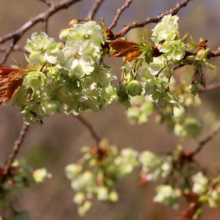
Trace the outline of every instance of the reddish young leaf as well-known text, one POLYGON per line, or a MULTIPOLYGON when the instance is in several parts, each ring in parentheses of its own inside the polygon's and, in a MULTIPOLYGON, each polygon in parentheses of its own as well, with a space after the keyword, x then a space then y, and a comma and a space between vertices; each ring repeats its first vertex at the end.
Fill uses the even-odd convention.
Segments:
POLYGON ((23 82, 23 79, 18 77, 21 77, 28 72, 30 72, 30 70, 24 69, 17 69, 6 66, 0 65, 0 105, 2 104, 4 105, 14 96, 21 86, 23 82))
POLYGON ((139 51, 139 49, 137 48, 136 48, 131 47, 127 48, 121 51, 117 51, 112 54, 113 57, 121 57, 126 56, 130 53, 134 52, 135 51, 139 51))
POLYGON ((187 209, 183 211, 182 210, 181 217, 183 219, 192 219, 193 216, 196 212, 201 206, 201 204, 199 203, 191 203, 187 209))
POLYGON ((131 53, 129 53, 126 57, 126 58, 124 62, 127 63, 131 62, 132 61, 141 55, 143 53, 140 51, 135 51, 131 53))
POLYGON ((112 41, 114 42, 110 42, 111 47, 116 50, 119 51, 132 47, 130 48, 135 47, 136 47, 136 48, 140 46, 139 44, 133 42, 119 41, 112 41))

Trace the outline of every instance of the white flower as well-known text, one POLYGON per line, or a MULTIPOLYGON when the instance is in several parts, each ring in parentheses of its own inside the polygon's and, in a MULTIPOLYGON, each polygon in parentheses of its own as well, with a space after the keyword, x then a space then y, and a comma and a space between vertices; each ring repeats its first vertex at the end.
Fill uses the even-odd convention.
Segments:
POLYGON ((201 195, 201 194, 205 193, 206 189, 207 191, 208 186, 208 182, 209 182, 208 178, 203 175, 202 172, 199 172, 193 176, 192 179, 194 183, 192 191, 197 194, 201 195))
POLYGON ((43 32, 39 33, 41 34, 33 33, 31 36, 31 41, 29 38, 27 41, 27 45, 26 43, 25 49, 30 53, 29 60, 32 64, 45 63, 46 61, 50 63, 55 64, 57 63, 57 54, 59 51, 58 47, 54 39, 53 38, 49 38, 47 34, 43 32))
POLYGON ((142 152, 139 158, 140 162, 143 166, 143 168, 142 168, 144 172, 149 173, 149 175, 151 175, 152 180, 155 180, 159 178, 160 177, 166 177, 170 172, 172 168, 170 157, 161 157, 156 155, 149 151, 146 151, 142 152))
POLYGON ((156 44, 163 40, 169 41, 170 40, 174 40, 174 39, 178 33, 178 25, 177 20, 178 22, 179 17, 175 15, 176 16, 167 15, 165 16, 164 16, 161 22, 162 23, 157 24, 153 30, 152 39, 155 43, 156 44))
POLYGON ((86 74, 87 75, 89 75, 94 69, 95 68, 91 65, 94 65, 94 62, 91 55, 89 54, 84 53, 84 52, 80 44, 69 45, 69 43, 67 43, 61 54, 60 59, 61 63, 66 70, 70 70, 69 71, 70 76, 72 73, 81 78, 82 77, 86 74))
POLYGON ((101 44, 104 43, 104 38, 101 32, 101 27, 98 25, 97 25, 95 21, 89 21, 84 24, 75 24, 73 28, 71 28, 68 35, 68 39, 71 41, 73 41, 73 43, 80 42, 83 44, 83 48, 87 48, 91 46, 91 47, 95 48, 95 50, 99 52, 101 47, 101 44))
POLYGON ((168 77, 170 74, 170 70, 168 66, 165 67, 166 63, 167 63, 167 59, 163 56, 162 55, 158 57, 154 57, 153 60, 154 61, 150 63, 149 68, 150 74, 154 76, 158 74, 159 73, 164 75, 168 77))
POLYGON ((173 61, 177 60, 181 60, 184 56, 185 54, 186 48, 184 43, 179 41, 168 41, 164 42, 160 47, 160 52, 165 53, 165 55, 168 59, 169 60, 173 60, 173 61))
POLYGON ((38 182, 43 182, 46 177, 51 177, 52 175, 48 173, 46 169, 44 168, 40 168, 42 169, 38 169, 33 172, 33 179, 36 181, 34 182, 40 183, 38 182))
POLYGON ((182 192, 178 189, 174 189, 169 185, 161 185, 156 188, 157 193, 153 200, 156 202, 161 203, 167 206, 171 207, 175 209, 179 207, 179 200, 181 193, 182 192))

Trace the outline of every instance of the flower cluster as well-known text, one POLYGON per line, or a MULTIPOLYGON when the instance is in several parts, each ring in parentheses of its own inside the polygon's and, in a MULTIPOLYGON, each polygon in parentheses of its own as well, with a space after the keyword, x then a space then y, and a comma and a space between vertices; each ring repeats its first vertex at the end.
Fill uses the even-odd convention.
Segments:
POLYGON ((73 201, 79 205, 78 211, 80 215, 84 215, 90 208, 92 204, 91 199, 96 198, 101 201, 116 202, 118 199, 118 195, 114 188, 115 183, 120 177, 124 177, 131 173, 138 164, 137 157, 138 156, 137 152, 129 148, 123 149, 119 152, 115 146, 108 144, 107 140, 102 140, 100 143, 99 148, 95 147, 84 147, 83 150, 84 154, 78 163, 72 164, 67 165, 65 169, 66 174, 67 178, 71 180, 71 187, 77 192, 74 197, 73 201))
POLYGON ((181 195, 181 191, 178 189, 174 189, 169 185, 161 185, 157 187, 156 190, 157 193, 153 200, 156 202, 161 203, 165 205, 175 209, 179 207, 179 200, 181 195))
POLYGON ((60 112, 63 108, 67 114, 71 113, 78 114, 86 110, 96 111, 110 105, 116 97, 116 92, 112 86, 112 80, 117 78, 111 74, 113 67, 109 67, 103 63, 104 58, 106 55, 102 49, 102 45, 105 39, 101 32, 101 28, 95 21, 89 21, 82 24, 73 24, 71 28, 61 31, 60 38, 65 42, 56 43, 54 39, 48 37, 46 33, 41 32, 40 34, 35 33, 31 35, 31 40, 28 40, 25 48, 30 54, 28 58, 29 65, 25 67, 28 73, 23 76, 23 82, 15 96, 10 101, 9 105, 18 105, 20 113, 24 114, 25 123, 43 123, 42 119, 47 116, 56 112, 60 112))
MULTIPOLYGON (((2 93, 4 103, 11 99, 10 105, 18 105, 20 113, 24 114, 25 123, 43 123, 42 119, 49 115, 63 110, 68 114, 79 114, 83 111, 89 110, 94 111, 100 110, 110 105, 114 102, 122 104, 127 108, 131 107, 131 98, 143 95, 147 96, 155 103, 157 108, 161 109, 167 106, 171 108, 172 114, 175 108, 179 108, 181 100, 171 89, 172 75, 173 71, 180 66, 192 61, 187 60, 187 50, 193 50, 196 52, 194 65, 196 69, 190 91, 192 95, 196 95, 198 91, 198 83, 205 87, 205 77, 202 72, 203 63, 213 70, 213 66, 206 61, 209 50, 205 40, 196 45, 195 42, 187 42, 188 33, 181 39, 179 39, 177 16, 165 15, 160 24, 157 24, 153 30, 152 37, 153 42, 143 40, 139 43, 129 42, 124 38, 117 41, 109 41, 106 34, 108 31, 102 20, 98 24, 94 21, 86 21, 82 24, 76 19, 70 22, 70 28, 60 31, 60 38, 62 42, 56 42, 45 33, 33 33, 25 48, 30 54, 28 58, 29 65, 25 67, 18 63, 16 63, 26 69, 12 69, 9 71, 19 72, 19 74, 9 74, 8 77, 11 80, 12 75, 16 86, 13 87, 13 91, 7 91, 12 88, 6 88, 6 92, 2 93), (104 62, 106 55, 116 57, 123 57, 124 62, 129 64, 122 66, 122 74, 121 79, 115 88, 113 82, 116 78, 112 73, 113 68, 106 65, 104 62)), ((147 121, 143 113, 135 113, 143 116, 142 122, 147 121)), ((181 129, 176 129, 178 133, 182 133, 181 129)))
POLYGON ((146 174, 145 177, 148 180, 146 181, 156 180, 161 177, 165 178, 166 177, 169 175, 172 169, 171 158, 170 156, 159 156, 149 151, 145 151, 141 153, 139 157, 139 160, 142 166, 142 172, 146 174))
MULTIPOLYGON (((30 185, 30 181, 31 177, 37 182, 42 182, 43 180, 42 172, 44 172, 46 168, 39 169, 34 171, 24 160, 20 161, 15 160, 12 164, 8 175, 3 174, 3 169, 0 168, 0 183, 1 181, 0 190, 0 210, 6 211, 4 212, 8 214, 6 214, 4 219, 23 220, 29 220, 30 218, 29 214, 27 211, 23 210, 16 210, 13 206, 13 201, 19 197, 22 190, 30 185)), ((1 220, 1 215, 0 218, 1 220)))

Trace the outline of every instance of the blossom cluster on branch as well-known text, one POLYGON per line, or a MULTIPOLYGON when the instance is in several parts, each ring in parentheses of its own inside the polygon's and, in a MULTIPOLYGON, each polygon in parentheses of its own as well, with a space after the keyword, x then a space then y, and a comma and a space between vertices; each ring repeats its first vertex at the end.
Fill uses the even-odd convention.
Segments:
MULTIPOLYGON (((57 112, 65 111, 66 114, 80 115, 84 111, 97 111, 110 106, 113 102, 126 106, 127 116, 132 123, 145 123, 150 115, 156 112, 158 114, 157 121, 162 122, 166 121, 170 130, 183 139, 194 138, 200 134, 202 129, 202 121, 193 116, 185 117, 189 107, 200 105, 200 100, 198 96, 199 88, 206 86, 206 80, 203 71, 206 66, 213 70, 215 67, 207 61, 210 55, 206 40, 201 39, 198 45, 187 32, 181 39, 178 30, 178 16, 169 14, 163 17, 160 23, 152 30, 151 41, 146 40, 145 36, 138 42, 131 42, 124 38, 117 40, 111 30, 106 27, 103 18, 99 21, 73 19, 69 24, 69 28, 62 30, 59 35, 61 42, 56 42, 45 33, 33 33, 30 40, 28 39, 25 48, 29 54, 26 58, 29 65, 17 63, 12 67, 0 66, 0 105, 18 106, 20 114, 24 115, 25 124, 43 124, 43 118, 57 112), (193 65, 195 72, 189 73, 191 82, 182 80, 179 84, 173 77, 173 72, 184 65, 193 65), (105 57, 122 57, 124 63, 121 69, 121 78, 116 82, 117 78, 113 73, 114 67, 105 64, 105 57)), ((87 147, 82 148, 84 155, 75 163, 67 165, 65 169, 66 175, 71 182, 71 187, 77 192, 73 200, 79 206, 78 210, 80 215, 84 215, 91 207, 93 198, 108 202, 116 202, 119 196, 114 187, 118 179, 130 175, 135 168, 140 167, 140 185, 143 186, 150 181, 155 181, 160 178, 164 178, 166 182, 156 188, 156 195, 153 200, 173 208, 178 208, 181 196, 189 200, 189 208, 182 214, 182 218, 197 218, 201 213, 203 204, 207 201, 212 208, 220 201, 220 182, 219 177, 212 179, 205 176, 196 167, 194 159, 195 152, 184 152, 180 146, 174 151, 168 155, 161 156, 148 151, 138 152, 130 148, 119 150, 104 139, 99 143, 98 137, 92 129, 92 135, 96 138, 97 146, 87 147)), ((3 193, 3 197, 0 197, 0 207, 5 208, 10 207, 7 199, 13 192, 26 186, 26 180, 30 174, 30 170, 24 171, 21 165, 17 166, 13 174, 13 163, 7 179, 2 171, 0 189, 3 193)), ((44 168, 33 172, 33 176, 36 182, 42 182, 49 175, 44 168)), ((17 219, 23 220, 28 219, 26 212, 22 212, 17 219)), ((199 146, 199 151, 206 141, 199 146)), ((18 213, 12 209, 11 213, 18 213)))

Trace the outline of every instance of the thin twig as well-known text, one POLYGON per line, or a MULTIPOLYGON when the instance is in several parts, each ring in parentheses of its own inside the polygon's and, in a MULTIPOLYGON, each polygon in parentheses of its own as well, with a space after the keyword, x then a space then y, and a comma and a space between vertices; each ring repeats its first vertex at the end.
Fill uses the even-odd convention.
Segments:
POLYGON ((43 32, 47 33, 48 31, 48 19, 47 19, 43 21, 43 27, 42 28, 43 32))
POLYGON ((194 156, 200 152, 208 142, 212 140, 218 133, 220 130, 220 123, 215 130, 207 137, 202 141, 200 141, 198 146, 194 152, 191 154, 194 156))
MULTIPOLYGON (((220 46, 217 50, 210 52, 209 53, 207 56, 207 60, 208 59, 220 56, 220 46)), ((185 63, 178 65, 180 66, 175 67, 174 70, 178 69, 187 65, 192 65, 193 63, 192 59, 191 61, 189 60, 187 64, 183 64, 185 63)), ((196 56, 196 54, 192 52, 188 51, 186 51, 187 55, 188 56, 192 55, 196 56)), ((204 91, 206 90, 205 88, 204 91)))
MULTIPOLYGON (((13 48, 13 51, 20 51, 25 53, 29 53, 24 49, 24 47, 17 45, 16 44, 13 48)), ((5 52, 6 51, 8 47, 6 46, 1 46, 0 48, 0 52, 5 52)))
POLYGON ((4 176, 7 176, 9 174, 11 165, 13 162, 16 156, 17 155, 25 137, 27 131, 29 127, 27 124, 23 123, 23 125, 18 138, 15 142, 12 153, 11 154, 8 158, 7 164, 5 166, 3 173, 4 176))
POLYGON ((212 84, 208 85, 204 88, 200 88, 199 91, 199 93, 202 93, 213 90, 218 89, 220 88, 220 83, 215 83, 217 84, 212 84))
POLYGON ((97 145, 97 147, 99 147, 99 143, 101 140, 97 134, 96 133, 94 129, 90 123, 86 121, 83 117, 79 115, 80 116, 76 116, 72 115, 73 117, 79 120, 82 124, 86 126, 89 131, 91 135, 95 141, 97 145))
POLYGON ((186 6, 191 0, 184 0, 180 2, 175 5, 177 6, 169 10, 164 13, 160 13, 157 17, 148 18, 145 20, 141 22, 135 22, 129 25, 125 25, 123 29, 119 32, 115 34, 113 39, 117 39, 118 37, 122 37, 129 31, 134 28, 144 27, 146 25, 150 23, 156 23, 160 21, 164 16, 169 14, 174 15, 176 15, 181 8, 186 6))
POLYGON ((86 19, 86 20, 90 18, 88 17, 91 17, 91 21, 97 12, 101 4, 104 0, 95 0, 94 4, 93 5, 85 19, 86 19))
POLYGON ((57 12, 65 8, 67 8, 73 4, 82 0, 65 0, 58 3, 54 3, 50 8, 43 13, 41 13, 33 18, 32 18, 21 27, 15 31, 8 34, 0 38, 0 43, 3 43, 13 38, 18 37, 19 40, 23 34, 36 24, 44 21, 50 17, 57 12))
POLYGON ((113 20, 111 24, 108 28, 111 29, 116 26, 119 18, 123 11, 127 8, 128 8, 132 1, 133 0, 128 0, 123 4, 125 5, 121 5, 123 6, 117 10, 117 13, 113 20))
POLYGON ((52 4, 52 2, 48 0, 38 0, 42 2, 43 2, 49 6, 53 5, 52 4))
POLYGON ((13 49, 13 48, 17 42, 18 39, 16 38, 14 38, 10 45, 7 47, 5 53, 0 61, 0 65, 6 62, 7 59, 10 53, 13 49))
MULTIPOLYGON (((32 27, 39 22, 43 22, 43 27, 47 32, 47 22, 50 17, 57 12, 62 9, 67 8, 76 2, 80 1, 82 0, 63 0, 62 2, 50 4, 50 8, 46 11, 45 12, 38 15, 33 18, 32 18, 21 27, 15 31, 8 34, 0 38, 0 44, 5 42, 11 39, 13 39, 13 41, 7 49, 3 57, 0 62, 0 64, 3 64, 7 59, 10 53, 15 45, 20 39, 26 31, 30 29, 32 27)), ((44 3, 48 2, 49 4, 49 1, 45 0, 46 1, 43 0, 44 3)))
POLYGON ((207 57, 209 59, 213 57, 215 57, 220 56, 220 46, 218 49, 209 53, 207 57))

